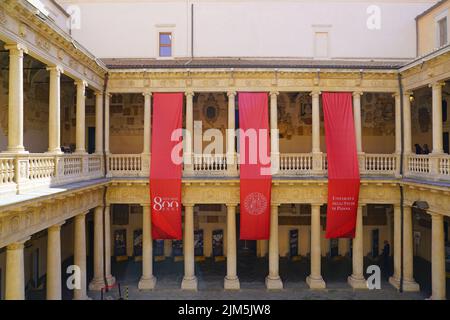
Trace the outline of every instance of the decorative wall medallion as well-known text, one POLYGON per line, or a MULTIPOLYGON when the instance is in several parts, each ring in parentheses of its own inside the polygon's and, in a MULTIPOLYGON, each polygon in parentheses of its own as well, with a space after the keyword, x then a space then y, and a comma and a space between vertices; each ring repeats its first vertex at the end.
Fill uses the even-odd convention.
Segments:
POLYGON ((44 38, 40 36, 36 36, 36 40, 35 41, 37 46, 46 51, 49 51, 51 47, 51 46, 50 42, 45 39, 44 38))
POLYGON ((0 8, 0 24, 4 24, 2 25, 6 24, 7 20, 6 15, 4 11, 5 10, 0 8))

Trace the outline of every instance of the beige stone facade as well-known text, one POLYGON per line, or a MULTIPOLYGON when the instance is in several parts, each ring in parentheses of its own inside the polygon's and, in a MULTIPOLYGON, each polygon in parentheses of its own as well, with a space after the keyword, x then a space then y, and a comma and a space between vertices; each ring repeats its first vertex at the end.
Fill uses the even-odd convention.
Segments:
MULTIPOLYGON (((278 265, 279 257, 289 257, 289 231, 298 229, 298 255, 311 259, 311 273, 304 278, 311 289, 323 289, 327 285, 321 274, 321 257, 348 256, 352 250, 352 270, 347 282, 355 289, 366 288, 362 258, 373 255, 375 234, 378 248, 386 240, 391 244, 394 268, 390 283, 397 288, 402 281, 404 291, 420 291, 413 275, 415 255, 431 263, 432 299, 446 299, 445 236, 449 232, 450 210, 450 157, 443 137, 450 132, 450 118, 444 118, 443 105, 449 103, 450 55, 447 47, 426 58, 421 57, 397 67, 333 67, 332 60, 326 68, 298 67, 262 68, 217 67, 211 68, 110 68, 78 44, 74 45, 68 35, 40 19, 21 1, 8 0, 0 3, 0 40, 6 51, 1 57, 0 102, 0 249, 0 299, 24 299, 31 282, 47 274, 47 299, 61 299, 61 264, 73 256, 82 273, 81 288, 74 291, 74 299, 87 299, 87 290, 98 290, 115 282, 110 260, 114 256, 116 231, 124 229, 128 240, 124 256, 133 257, 134 231, 143 229, 143 269, 138 286, 141 290, 158 289, 157 276, 153 271, 153 244, 148 227, 150 223, 149 175, 152 92, 185 92, 183 126, 188 130, 203 134, 210 128, 223 133, 236 127, 234 119, 236 93, 246 91, 266 92, 270 94, 271 128, 279 128, 280 138, 272 137, 272 158, 280 170, 273 176, 271 214, 271 240, 256 242, 256 256, 268 256, 269 271, 265 282, 268 289, 283 290, 278 265), (361 179, 357 234, 351 245, 348 239, 339 239, 336 252, 331 249, 335 243, 325 238, 327 190, 327 163, 321 97, 321 91, 352 92, 361 179), (92 279, 86 278, 86 257, 93 256, 94 272, 92 279), (431 153, 422 155, 414 154, 414 144, 428 144, 431 153), (195 121, 202 122, 202 129, 196 128, 195 121), (125 214, 127 223, 118 222, 125 214), (72 153, 60 152, 64 146, 72 153)), ((179 288, 196 291, 199 279, 195 276, 194 230, 204 230, 204 256, 213 257, 213 230, 223 230, 227 272, 224 276, 224 290, 240 289, 239 272, 236 268, 238 235, 236 225, 239 201, 239 169, 232 161, 237 157, 234 140, 226 139, 223 149, 213 154, 202 153, 207 144, 188 146, 185 156, 193 161, 183 171, 182 190, 184 242, 184 276, 179 288)), ((165 240, 163 256, 172 257, 171 241, 165 240)), ((430 46, 420 35, 420 51, 430 46)))

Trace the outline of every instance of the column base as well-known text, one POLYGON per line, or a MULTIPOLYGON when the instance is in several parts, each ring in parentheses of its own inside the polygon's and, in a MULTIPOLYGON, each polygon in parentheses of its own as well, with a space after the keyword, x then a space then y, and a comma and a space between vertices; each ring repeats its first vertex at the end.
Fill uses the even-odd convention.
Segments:
POLYGON ((310 276, 309 275, 306 279, 306 283, 307 283, 310 289, 325 289, 326 287, 325 281, 324 281, 322 277, 318 278, 313 278, 310 276))
POLYGON ((266 288, 269 290, 279 290, 283 289, 283 285, 282 281, 280 277, 274 278, 269 277, 271 276, 267 276, 265 280, 266 288))
POLYGON ((29 151, 27 151, 21 148, 17 148, 19 149, 9 149, 5 151, 0 152, 0 153, 5 154, 16 155, 29 154, 29 151))
POLYGON ((88 300, 92 300, 92 298, 88 297, 90 296, 85 295, 81 297, 73 297, 73 300, 81 300, 79 301, 88 300))
POLYGON ((348 277, 348 284, 354 289, 368 289, 366 279, 365 281, 364 277, 359 277, 352 275, 348 277))
POLYGON ((44 153, 49 154, 56 155, 60 155, 64 154, 60 149, 56 149, 54 150, 49 150, 46 152, 44 153))
POLYGON ((138 284, 138 289, 141 290, 152 290, 155 288, 156 284, 156 277, 153 276, 149 278, 143 278, 142 276, 138 284))
POLYGON ((108 275, 106 279, 108 286, 113 286, 116 282, 115 276, 114 278, 112 275, 108 275))
POLYGON ((100 278, 97 279, 95 278, 90 282, 88 287, 90 291, 101 291, 101 289, 105 287, 105 283, 104 279, 100 278))
POLYGON ((224 289, 227 290, 239 290, 240 288, 240 282, 238 277, 232 278, 225 277, 224 280, 224 289))
MULTIPOLYGON (((420 285, 413 280, 403 280, 403 291, 408 292, 419 292, 420 290, 420 285)), ((400 280, 399 278, 391 277, 389 279, 389 283, 397 289, 400 289, 400 280)))
POLYGON ((184 277, 182 281, 181 288, 183 290, 194 290, 196 291, 198 287, 198 281, 196 277, 195 276, 193 277, 189 277, 191 278, 184 277))

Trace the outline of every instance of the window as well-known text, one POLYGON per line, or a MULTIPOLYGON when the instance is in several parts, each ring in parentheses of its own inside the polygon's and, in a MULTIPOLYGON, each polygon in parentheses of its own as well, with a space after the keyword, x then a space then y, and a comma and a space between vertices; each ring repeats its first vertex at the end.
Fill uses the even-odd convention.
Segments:
POLYGON ((171 57, 172 55, 172 33, 168 32, 163 32, 159 33, 159 56, 162 57, 171 57))
POLYGON ((437 21, 438 27, 438 43, 439 47, 446 45, 447 45, 448 40, 447 31, 447 17, 445 17, 437 21))

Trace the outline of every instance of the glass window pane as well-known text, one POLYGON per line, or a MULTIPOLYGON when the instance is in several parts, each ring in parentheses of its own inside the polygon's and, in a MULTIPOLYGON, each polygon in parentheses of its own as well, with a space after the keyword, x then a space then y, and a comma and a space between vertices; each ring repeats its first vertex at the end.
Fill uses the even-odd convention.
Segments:
POLYGON ((160 47, 159 54, 162 57, 168 57, 172 56, 171 51, 171 47, 160 47))
POLYGON ((442 18, 444 19, 439 20, 438 24, 439 26, 439 45, 442 46, 447 44, 447 18, 442 18))
POLYGON ((172 38, 171 34, 165 33, 160 33, 160 44, 170 45, 171 43, 171 38, 172 38))

